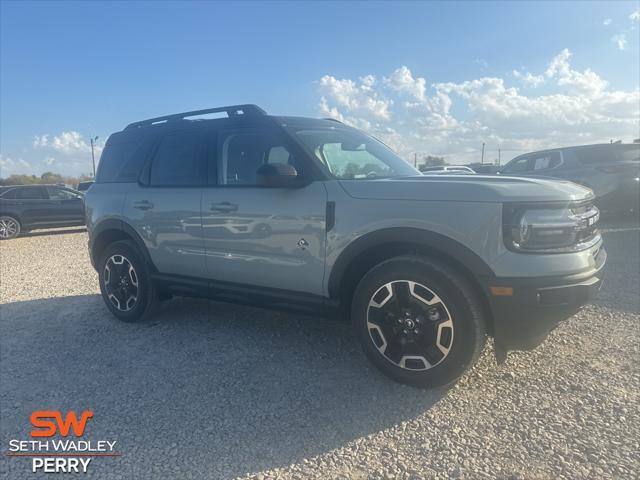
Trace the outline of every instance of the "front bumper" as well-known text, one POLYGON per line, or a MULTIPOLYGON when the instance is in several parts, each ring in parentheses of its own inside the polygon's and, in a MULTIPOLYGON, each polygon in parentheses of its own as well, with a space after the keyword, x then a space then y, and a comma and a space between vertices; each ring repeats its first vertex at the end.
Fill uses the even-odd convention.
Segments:
POLYGON ((486 283, 486 291, 493 319, 493 332, 497 354, 511 350, 530 350, 538 346, 558 324, 572 316, 583 306, 591 301, 597 294, 602 284, 607 254, 602 246, 595 256, 595 266, 588 271, 568 276, 545 278, 519 279, 492 279, 486 283), (492 291, 491 287, 511 288, 512 295, 507 296, 496 296, 492 291))

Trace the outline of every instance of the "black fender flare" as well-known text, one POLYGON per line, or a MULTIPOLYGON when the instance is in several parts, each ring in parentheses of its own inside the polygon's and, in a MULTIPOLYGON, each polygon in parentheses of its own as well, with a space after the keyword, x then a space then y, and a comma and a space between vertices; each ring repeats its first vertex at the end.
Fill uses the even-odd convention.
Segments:
POLYGON ((441 253, 453 259, 459 264, 463 266, 478 279, 495 277, 494 273, 484 260, 469 248, 447 236, 427 230, 408 227, 392 227, 370 232, 360 237, 347 246, 337 259, 330 273, 328 285, 328 291, 330 298, 339 298, 341 283, 352 261, 368 250, 386 244, 403 244, 414 245, 441 253))
POLYGON ((97 265, 97 258, 95 258, 94 250, 94 246, 103 234, 109 231, 118 231, 123 233, 132 239, 138 248, 149 267, 153 272, 157 271, 150 256, 147 248, 144 242, 136 230, 130 225, 122 220, 113 218, 109 219, 106 219, 98 223, 95 227, 91 229, 90 242, 90 253, 93 265, 97 265))

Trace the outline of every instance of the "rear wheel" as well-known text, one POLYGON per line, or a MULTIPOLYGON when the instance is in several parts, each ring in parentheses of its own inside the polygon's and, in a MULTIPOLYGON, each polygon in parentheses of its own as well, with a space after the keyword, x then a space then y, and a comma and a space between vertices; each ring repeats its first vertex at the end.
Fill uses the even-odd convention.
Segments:
POLYGON ((16 218, 9 216, 0 216, 0 239, 9 239, 17 237, 20 233, 21 229, 21 226, 19 222, 16 218))
POLYGON ((152 314, 158 301, 158 293, 152 282, 146 265, 134 244, 128 241, 119 241, 107 246, 101 257, 99 264, 99 280, 102 297, 112 314, 120 320, 127 322, 139 321, 152 314))
POLYGON ((486 332, 482 307, 476 293, 463 276, 453 269, 438 261, 423 256, 401 256, 383 262, 371 269, 361 280, 356 290, 352 305, 352 318, 355 330, 366 355, 379 370, 396 381, 424 388, 446 385, 458 379, 468 367, 475 363, 484 346, 486 332))

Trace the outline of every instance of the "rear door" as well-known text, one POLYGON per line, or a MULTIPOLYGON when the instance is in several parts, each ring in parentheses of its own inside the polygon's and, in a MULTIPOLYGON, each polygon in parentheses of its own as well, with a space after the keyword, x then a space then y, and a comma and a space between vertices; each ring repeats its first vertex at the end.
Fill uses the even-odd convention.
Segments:
POLYGON ((201 198, 207 175, 207 169, 204 152, 204 133, 196 128, 164 134, 158 141, 143 171, 140 183, 132 185, 125 201, 124 215, 136 230, 144 241, 154 264, 160 273, 206 278, 206 264, 204 256, 204 243, 202 235, 201 210, 201 198))
POLYGON ((321 181, 310 181, 298 188, 264 188, 256 185, 256 171, 263 163, 290 163, 302 177, 310 174, 304 163, 304 156, 276 129, 247 129, 219 131, 214 161, 217 167, 212 175, 212 184, 205 189, 203 196, 203 232, 205 241, 208 275, 213 281, 228 282, 317 294, 321 294, 324 271, 326 190, 321 181))
POLYGON ((51 202, 49 199, 46 187, 42 186, 30 186, 26 187, 18 187, 3 196, 8 208, 19 216, 23 227, 27 226, 42 226, 50 224, 54 222, 56 217, 53 215, 51 202))
POLYGON ((80 224, 84 223, 84 203, 82 194, 73 192, 67 189, 56 187, 47 187, 49 198, 52 204, 52 213, 59 222, 67 224, 80 224))

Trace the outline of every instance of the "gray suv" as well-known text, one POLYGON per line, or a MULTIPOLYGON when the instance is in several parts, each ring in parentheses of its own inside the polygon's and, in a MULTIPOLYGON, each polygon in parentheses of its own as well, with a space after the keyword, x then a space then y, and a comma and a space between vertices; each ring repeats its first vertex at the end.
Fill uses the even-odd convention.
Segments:
POLYGON ((572 181, 590 188, 596 196, 595 202, 601 210, 609 212, 625 212, 640 209, 640 143, 627 144, 615 143, 613 144, 600 144, 558 148, 528 153, 515 158, 504 166, 500 173, 507 175, 548 177, 572 181))
POLYGON ((150 316, 158 302, 174 295, 199 296, 272 308, 348 316, 367 357, 381 371, 395 380, 424 388, 451 383, 476 361, 484 346, 486 335, 493 336, 499 362, 509 350, 535 348, 559 322, 571 316, 598 291, 606 255, 597 226, 599 215, 590 190, 570 182, 500 176, 424 176, 374 138, 334 120, 271 116, 255 105, 239 105, 171 115, 133 123, 108 138, 94 185, 87 191, 86 204, 90 254, 107 308, 119 319, 131 322, 150 316), (213 113, 227 114, 223 118, 201 119, 213 113))

